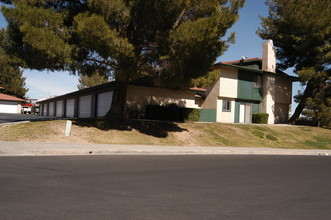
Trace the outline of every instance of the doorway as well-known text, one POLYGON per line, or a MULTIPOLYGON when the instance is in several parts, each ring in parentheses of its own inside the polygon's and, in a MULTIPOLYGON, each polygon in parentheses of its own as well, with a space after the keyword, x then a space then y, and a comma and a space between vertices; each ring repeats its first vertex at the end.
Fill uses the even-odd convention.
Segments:
POLYGON ((251 123, 252 121, 252 104, 245 103, 241 103, 240 105, 239 112, 239 123, 251 123))

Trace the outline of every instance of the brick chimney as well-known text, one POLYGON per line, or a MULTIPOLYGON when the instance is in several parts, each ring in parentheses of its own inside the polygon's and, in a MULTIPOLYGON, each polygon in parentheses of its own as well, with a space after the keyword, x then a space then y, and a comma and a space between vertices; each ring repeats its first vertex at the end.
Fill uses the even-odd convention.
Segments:
POLYGON ((275 50, 273 46, 273 42, 272 40, 268 40, 264 42, 262 48, 262 70, 275 73, 276 71, 276 59, 275 50))

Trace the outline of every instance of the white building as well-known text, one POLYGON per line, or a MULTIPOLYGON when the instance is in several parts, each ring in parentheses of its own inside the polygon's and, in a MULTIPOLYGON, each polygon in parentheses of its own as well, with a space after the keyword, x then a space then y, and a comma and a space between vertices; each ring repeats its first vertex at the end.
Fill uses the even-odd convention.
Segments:
POLYGON ((271 39, 263 44, 262 58, 257 58, 245 59, 227 62, 221 62, 214 65, 214 69, 220 69, 221 75, 212 87, 207 88, 206 99, 202 105, 202 108, 211 109, 215 109, 216 122, 233 123, 251 123, 253 113, 269 113, 268 124, 281 123, 286 123, 288 119, 290 105, 292 98, 292 82, 299 78, 290 76, 276 68, 276 60, 275 53, 271 39))
POLYGON ((12 96, 1 93, 0 94, 0 113, 7 113, 20 114, 21 112, 21 103, 26 101, 23 99, 22 99, 12 96))

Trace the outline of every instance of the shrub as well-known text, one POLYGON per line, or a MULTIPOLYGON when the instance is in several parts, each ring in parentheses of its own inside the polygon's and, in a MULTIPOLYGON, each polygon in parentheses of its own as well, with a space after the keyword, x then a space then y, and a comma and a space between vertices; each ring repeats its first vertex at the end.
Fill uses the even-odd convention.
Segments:
POLYGON ((201 110, 199 109, 185 108, 180 109, 182 110, 183 118, 182 116, 183 120, 181 121, 199 121, 200 119, 201 114, 201 110))
POLYGON ((156 120, 166 120, 165 106, 151 105, 147 105, 145 111, 145 115, 147 119, 156 120))
POLYGON ((145 114, 146 119, 156 120, 173 121, 183 121, 181 122, 188 121, 199 121, 200 119, 200 110, 198 109, 186 108, 180 108, 175 104, 170 104, 166 106, 151 105, 147 105, 146 107, 145 114))
POLYGON ((253 123, 262 124, 267 124, 268 122, 268 118, 269 114, 265 113, 254 113, 252 117, 252 121, 253 123))
POLYGON ((165 111, 166 117, 165 117, 167 121, 182 121, 180 117, 180 109, 177 104, 170 104, 166 106, 165 107, 165 111))

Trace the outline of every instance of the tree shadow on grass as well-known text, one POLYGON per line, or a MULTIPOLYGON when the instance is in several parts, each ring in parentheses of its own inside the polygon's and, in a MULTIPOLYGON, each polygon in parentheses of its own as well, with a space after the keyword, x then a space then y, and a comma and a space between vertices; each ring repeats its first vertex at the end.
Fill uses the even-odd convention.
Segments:
POLYGON ((144 134, 159 138, 165 138, 169 136, 169 132, 182 132, 187 130, 180 127, 177 123, 171 122, 162 121, 140 120, 131 120, 127 121, 125 126, 112 124, 108 122, 108 123, 103 119, 77 119, 73 120, 73 124, 77 126, 84 127, 93 127, 104 131, 119 130, 126 131, 134 129, 144 134))

